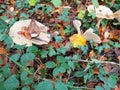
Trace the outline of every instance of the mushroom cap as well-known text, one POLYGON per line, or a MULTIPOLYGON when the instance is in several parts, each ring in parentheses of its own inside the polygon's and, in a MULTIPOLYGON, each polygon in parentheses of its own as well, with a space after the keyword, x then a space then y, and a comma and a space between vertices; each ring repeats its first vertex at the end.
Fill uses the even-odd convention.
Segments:
POLYGON ((37 21, 36 20, 36 24, 40 27, 40 33, 37 38, 38 38, 40 39, 35 42, 34 41, 35 39, 30 40, 25 37, 22 35, 18 34, 18 32, 22 31, 23 26, 24 27, 28 27, 31 21, 31 19, 27 19, 29 20, 21 20, 13 24, 14 25, 10 28, 9 32, 9 36, 13 37, 12 38, 14 43, 21 45, 25 45, 26 43, 26 46, 31 46, 32 44, 32 43, 40 45, 47 44, 50 40, 50 36, 51 35, 47 34, 47 32, 49 28, 42 24, 37 21), (47 41, 42 41, 42 40, 46 40, 47 41))
POLYGON ((90 12, 95 10, 96 17, 101 18, 110 19, 114 19, 114 15, 111 9, 105 6, 101 5, 100 4, 98 8, 97 8, 93 5, 89 5, 87 8, 88 12, 90 12))
POLYGON ((120 9, 114 13, 115 19, 117 19, 120 23, 120 9))
POLYGON ((88 29, 88 31, 87 29, 83 35, 86 39, 87 40, 89 41, 92 40, 97 43, 101 43, 101 39, 100 38, 97 34, 93 33, 94 30, 91 28, 88 29))

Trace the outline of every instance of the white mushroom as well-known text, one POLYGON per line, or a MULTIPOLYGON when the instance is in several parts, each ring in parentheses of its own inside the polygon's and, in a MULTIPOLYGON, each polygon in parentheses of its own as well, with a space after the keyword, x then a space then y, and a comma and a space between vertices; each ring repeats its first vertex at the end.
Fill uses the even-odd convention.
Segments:
POLYGON ((17 33, 23 30, 21 29, 24 27, 28 27, 31 21, 31 19, 27 19, 29 20, 22 20, 15 23, 13 25, 10 29, 9 34, 9 36, 11 36, 13 40, 13 42, 17 44, 22 45, 26 44, 26 46, 30 46, 34 43, 35 44, 41 45, 46 44, 50 41, 50 36, 51 35, 47 34, 47 32, 49 28, 42 24, 37 21, 35 21, 38 26, 39 28, 40 26, 40 34, 36 37, 35 38, 30 40, 28 39, 24 36, 20 34, 17 33))
POLYGON ((82 30, 80 30, 81 22, 78 20, 73 20, 73 24, 76 29, 78 33, 78 34, 82 34, 82 30))
POLYGON ((90 12, 94 11, 96 15, 96 16, 98 19, 97 27, 98 25, 98 28, 102 19, 114 19, 114 15, 111 9, 105 6, 101 5, 100 4, 98 8, 97 8, 93 5, 89 5, 87 8, 88 12, 90 12))
POLYGON ((91 28, 88 29, 88 31, 87 29, 83 35, 86 39, 87 40, 89 41, 92 40, 97 43, 101 43, 101 39, 100 38, 97 34, 93 33, 93 29, 91 28))
POLYGON ((120 23, 120 9, 114 13, 115 19, 119 21, 120 23))

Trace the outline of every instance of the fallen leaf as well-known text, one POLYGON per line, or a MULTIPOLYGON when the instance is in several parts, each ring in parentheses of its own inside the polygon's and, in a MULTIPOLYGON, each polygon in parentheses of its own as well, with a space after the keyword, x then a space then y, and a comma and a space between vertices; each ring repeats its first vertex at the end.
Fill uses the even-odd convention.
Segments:
POLYGON ((87 40, 89 41, 92 40, 97 43, 101 43, 101 39, 100 38, 97 34, 93 33, 93 29, 91 28, 88 29, 88 31, 87 29, 83 35, 86 39, 87 40))
POLYGON ((15 5, 16 1, 14 0, 10 0, 10 3, 13 5, 15 5))
POLYGON ((94 68, 94 74, 99 74, 100 72, 99 73, 99 68, 95 67, 97 68, 94 68))
POLYGON ((62 25, 58 24, 59 30, 60 30, 60 34, 62 38, 65 38, 65 35, 64 30, 62 25))
POLYGON ((79 34, 75 34, 73 35, 69 38, 71 43, 73 44, 73 47, 78 47, 80 45, 81 46, 85 46, 86 44, 86 38, 83 36, 79 34))
POLYGON ((7 54, 8 52, 4 47, 0 47, 0 54, 7 54))

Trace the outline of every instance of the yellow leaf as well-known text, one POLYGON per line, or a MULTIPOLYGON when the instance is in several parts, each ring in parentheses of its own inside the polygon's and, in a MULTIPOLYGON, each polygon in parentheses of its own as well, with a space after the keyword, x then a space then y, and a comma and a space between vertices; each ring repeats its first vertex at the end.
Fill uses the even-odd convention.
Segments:
POLYGON ((86 39, 84 38, 85 37, 79 34, 75 34, 70 37, 70 41, 73 45, 73 47, 78 47, 79 45, 82 46, 86 45, 86 39))

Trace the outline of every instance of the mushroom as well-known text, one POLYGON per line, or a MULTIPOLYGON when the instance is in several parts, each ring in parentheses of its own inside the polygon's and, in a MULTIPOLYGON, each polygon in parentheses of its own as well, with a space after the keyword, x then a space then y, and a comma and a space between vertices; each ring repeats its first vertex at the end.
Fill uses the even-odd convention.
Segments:
POLYGON ((10 28, 9 35, 10 36, 12 37, 14 43, 21 45, 25 45, 26 43, 26 46, 31 46, 33 44, 41 45, 46 44, 50 41, 51 37, 50 39, 50 34, 47 34, 47 32, 49 28, 35 20, 35 22, 38 27, 37 28, 38 30, 36 31, 39 31, 38 35, 36 36, 37 35, 31 32, 29 33, 31 33, 31 37, 33 38, 29 39, 28 39, 24 36, 18 33, 21 31, 22 31, 23 27, 29 27, 30 23, 31 23, 32 19, 27 19, 29 20, 21 20, 13 24, 14 25, 10 28))
POLYGON ((78 20, 73 20, 73 25, 76 29, 78 33, 78 34, 82 34, 83 33, 81 29, 80 31, 81 22, 78 20))
POLYGON ((114 15, 115 19, 119 21, 120 23, 120 9, 114 13, 114 15))
POLYGON ((102 20, 103 19, 114 19, 114 15, 112 11, 113 10, 109 10, 111 9, 107 7, 102 5, 98 5, 100 6, 97 8, 93 5, 89 5, 87 8, 88 12, 96 11, 95 12, 96 16, 98 20, 98 23, 96 24, 98 27, 99 28, 100 23, 102 20))

